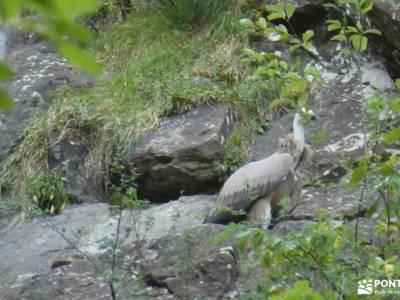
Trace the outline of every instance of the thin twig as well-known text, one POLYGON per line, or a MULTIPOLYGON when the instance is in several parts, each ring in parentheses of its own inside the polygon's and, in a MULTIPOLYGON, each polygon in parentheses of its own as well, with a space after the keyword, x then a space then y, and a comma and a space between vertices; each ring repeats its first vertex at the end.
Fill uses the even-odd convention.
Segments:
POLYGON ((100 269, 94 260, 89 256, 81 250, 69 239, 62 233, 60 229, 59 229, 54 225, 44 220, 39 218, 40 223, 41 222, 47 226, 52 230, 61 236, 71 247, 85 258, 93 265, 97 272, 100 269))
POLYGON ((116 294, 114 284, 114 278, 115 264, 116 252, 119 239, 120 227, 122 216, 122 210, 123 209, 119 208, 119 212, 117 225, 116 234, 114 245, 112 253, 111 275, 110 282, 109 280, 109 285, 111 293, 112 299, 115 300, 116 298, 116 294))
POLYGON ((389 244, 391 240, 390 236, 390 233, 391 217, 389 204, 389 200, 387 196, 387 193, 381 190, 379 190, 379 192, 384 202, 385 207, 387 212, 387 218, 386 222, 387 228, 387 237, 389 244))
POLYGON ((299 244, 300 249, 305 253, 309 255, 316 265, 317 266, 316 268, 322 276, 332 287, 336 293, 341 294, 341 292, 334 282, 332 282, 326 273, 321 269, 320 268, 321 265, 317 257, 309 250, 308 250, 299 244))

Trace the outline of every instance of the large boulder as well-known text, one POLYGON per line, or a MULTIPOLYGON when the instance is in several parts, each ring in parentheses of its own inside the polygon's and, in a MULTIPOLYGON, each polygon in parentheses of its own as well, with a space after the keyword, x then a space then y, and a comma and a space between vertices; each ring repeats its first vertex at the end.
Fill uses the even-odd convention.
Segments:
MULTIPOLYGON (((115 270, 118 277, 123 279, 122 284, 116 283, 114 288, 119 299, 221 299, 233 286, 239 274, 234 247, 228 242, 222 245, 218 245, 213 242, 213 237, 222 231, 224 226, 208 224, 188 230, 181 234, 177 234, 153 240, 139 255, 135 244, 130 244, 123 247, 117 252, 115 270), (144 276, 144 283, 140 279, 139 274, 144 276)), ((89 262, 78 255, 62 256, 53 262, 51 268, 40 274, 26 274, 18 278, 12 285, 0 287, 1 296, 6 299, 110 299, 110 289, 106 283, 96 276, 95 267, 89 262)), ((105 271, 110 270, 110 253, 97 254, 94 258, 99 271, 105 271)))
POLYGON ((148 259, 144 262, 143 269, 144 275, 148 282, 156 286, 166 287, 171 293, 179 298, 200 299, 219 299, 232 288, 239 274, 235 251, 233 247, 228 244, 223 246, 219 246, 213 242, 213 237, 220 232, 224 227, 220 225, 205 224, 194 229, 178 235, 173 235, 157 240, 150 244, 145 255, 148 259))
MULTIPOLYGON (((40 274, 48 271, 54 260, 62 253, 69 254, 73 250, 60 233, 75 243, 78 248, 90 255, 102 253, 99 244, 105 237, 112 238, 116 235, 117 217, 110 215, 108 204, 98 203, 83 205, 72 205, 68 207, 59 215, 45 219, 21 220, 17 217, 6 226, 0 228, 0 272, 4 275, 0 276, 0 292, 18 277, 36 273, 40 274), (60 231, 51 230, 50 225, 60 231)), ((148 240, 162 237, 174 233, 178 233, 195 226, 201 225, 215 196, 196 195, 198 196, 182 197, 178 200, 133 213, 124 210, 121 221, 121 232, 124 236, 122 244, 130 244, 138 239, 148 240)))
POLYGON ((146 136, 139 141, 134 152, 130 155, 128 161, 136 167, 139 173, 138 182, 140 196, 156 202, 173 199, 181 194, 212 193, 216 192, 220 186, 221 170, 216 169, 214 162, 222 156, 225 143, 233 126, 233 117, 231 109, 226 106, 205 105, 184 115, 167 118, 163 121, 159 129, 155 132, 146 136))

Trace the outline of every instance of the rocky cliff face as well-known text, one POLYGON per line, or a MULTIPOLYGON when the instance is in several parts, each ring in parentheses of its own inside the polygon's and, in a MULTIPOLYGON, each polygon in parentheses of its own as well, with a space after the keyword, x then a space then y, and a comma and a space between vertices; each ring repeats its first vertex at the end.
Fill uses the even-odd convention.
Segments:
POLYGON ((3 161, 10 152, 12 148, 18 141, 24 129, 29 123, 39 112, 44 111, 51 92, 62 85, 66 85, 75 89, 80 89, 92 85, 94 80, 69 66, 66 61, 57 54, 57 51, 34 35, 17 31, 5 31, 5 41, 4 57, 9 66, 14 70, 16 74, 12 80, 6 83, 6 89, 14 101, 15 108, 13 112, 9 114, 2 114, 0 118, 1 123, 2 137, 0 141, 0 160, 3 161))
MULTIPOLYGON (((263 271, 257 268, 247 273, 240 268, 237 251, 233 241, 217 245, 212 237, 224 230, 222 225, 202 224, 222 182, 223 175, 212 163, 221 156, 234 124, 233 112, 229 107, 214 104, 195 109, 187 114, 165 118, 157 131, 143 137, 127 158, 126 164, 134 163, 139 172, 139 194, 158 204, 135 214, 123 212, 121 222, 121 250, 117 254, 117 272, 130 277, 120 294, 123 299, 219 299, 239 299, 255 288, 255 283, 263 271)), ((62 214, 51 218, 23 220, 18 215, 0 221, 0 299, 109 299, 109 288, 95 274, 93 265, 73 248, 63 237, 74 240, 74 246, 96 260, 102 270, 110 269, 109 254, 98 248, 105 237, 116 237, 117 217, 110 214, 107 203, 90 203, 104 192, 102 180, 91 180, 85 174, 85 161, 87 149, 71 140, 59 140, 49 148, 49 168, 61 173, 68 181, 71 195, 86 204, 68 206, 62 214)), ((377 53, 372 52, 357 58, 362 68, 360 74, 351 58, 344 62, 338 57, 332 43, 323 35, 316 37, 316 47, 324 61, 317 62, 305 55, 302 64, 312 63, 319 69, 328 84, 327 88, 314 87, 312 104, 319 119, 306 133, 308 141, 323 130, 325 140, 313 142, 314 156, 303 172, 311 182, 336 183, 335 189, 310 184, 303 189, 301 202, 292 213, 289 220, 281 221, 274 230, 282 233, 288 228, 300 228, 305 221, 315 219, 320 209, 326 209, 336 216, 351 221, 359 211, 355 195, 359 192, 347 186, 348 174, 339 161, 344 158, 355 162, 360 158, 364 144, 364 132, 357 118, 362 104, 359 96, 373 93, 374 89, 391 90, 393 83, 391 77, 400 75, 400 57, 399 10, 390 10, 384 1, 376 1, 376 6, 371 14, 371 22, 384 33, 376 42, 377 53)), ((16 77, 5 86, 15 100, 16 109, 12 114, 0 116, 3 134, 0 140, 0 159, 4 159, 18 142, 24 129, 32 118, 46 107, 46 93, 63 83, 78 88, 90 85, 93 81, 70 67, 46 44, 33 36, 17 32, 8 32, 5 60, 16 70, 16 77)), ((292 116, 286 115, 272 122, 268 130, 254 141, 249 150, 249 161, 258 160, 271 154, 275 149, 278 138, 290 131, 292 116)), ((322 33, 321 1, 295 1, 300 7, 295 15, 299 31, 310 28, 322 33)), ((257 43, 258 50, 270 50, 271 45, 267 40, 257 43)), ((363 204, 362 211, 366 210, 375 202, 371 196, 363 204)), ((369 226, 365 220, 366 235, 369 226)))

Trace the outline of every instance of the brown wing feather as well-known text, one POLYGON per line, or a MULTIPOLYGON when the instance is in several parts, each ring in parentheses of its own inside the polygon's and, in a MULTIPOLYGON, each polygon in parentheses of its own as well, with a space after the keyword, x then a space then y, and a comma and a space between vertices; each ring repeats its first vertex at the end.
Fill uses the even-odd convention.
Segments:
POLYGON ((221 190, 215 205, 210 211, 205 221, 206 223, 213 222, 221 222, 232 214, 223 209, 227 207, 234 211, 245 210, 252 204, 252 200, 266 195, 272 191, 276 185, 280 183, 286 176, 293 166, 293 160, 290 154, 286 153, 277 153, 262 160, 250 163, 240 168, 229 177, 221 190))

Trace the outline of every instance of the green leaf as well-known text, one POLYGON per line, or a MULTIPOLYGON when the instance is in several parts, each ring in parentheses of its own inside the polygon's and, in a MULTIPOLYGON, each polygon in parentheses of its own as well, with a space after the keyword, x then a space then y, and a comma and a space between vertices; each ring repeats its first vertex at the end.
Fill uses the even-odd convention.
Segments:
POLYGON ((368 219, 370 219, 374 214, 377 210, 378 206, 378 203, 376 203, 373 205, 366 211, 365 216, 368 219))
POLYGON ((267 9, 268 11, 279 12, 283 12, 285 7, 283 3, 277 3, 279 4, 269 5, 268 4, 267 9))
POLYGON ((315 48, 311 42, 306 42, 308 43, 304 43, 303 46, 304 49, 312 53, 315 53, 316 49, 315 48))
POLYGON ((58 46, 60 51, 70 62, 70 63, 78 67, 91 74, 100 74, 102 69, 100 65, 96 62, 95 58, 84 51, 78 47, 74 45, 66 43, 63 43, 58 46))
POLYGON ((265 19, 266 18, 259 18, 256 23, 257 26, 262 29, 266 29, 267 27, 267 23, 265 19))
POLYGON ((393 128, 389 133, 384 136, 384 142, 387 144, 393 144, 398 141, 398 140, 400 136, 400 128, 393 128))
POLYGON ((357 6, 357 10, 362 13, 364 14, 371 10, 373 7, 373 0, 360 0, 357 6))
POLYGON ((359 185, 364 178, 365 174, 366 173, 368 168, 369 158, 367 157, 363 157, 365 158, 361 159, 357 168, 353 170, 351 177, 350 182, 353 186, 355 186, 359 185))
POLYGON ((20 0, 14 0, 12 1, 0 1, 0 13, 1 17, 5 20, 7 20, 17 15, 21 5, 20 0))
POLYGON ((300 44, 295 44, 297 45, 293 45, 289 47, 289 51, 292 52, 300 48, 301 47, 303 46, 300 44))
POLYGON ((304 42, 306 42, 310 40, 314 35, 314 31, 312 30, 307 30, 307 31, 303 33, 302 37, 304 42))
POLYGON ((287 72, 289 73, 284 74, 283 78, 288 79, 297 80, 299 79, 299 75, 297 73, 293 72, 287 72))
POLYGON ((2 90, 0 90, 0 109, 6 112, 8 112, 12 111, 13 107, 13 103, 10 97, 2 90))
POLYGON ((293 92, 300 93, 304 92, 306 90, 307 86, 306 82, 303 80, 295 80, 290 84, 290 88, 293 92))
POLYGON ((281 24, 275 28, 281 33, 287 34, 288 33, 288 29, 282 24, 281 24))
POLYGON ((379 30, 375 29, 367 29, 365 32, 365 34, 371 34, 380 35, 382 34, 379 30))
POLYGON ((336 41, 343 42, 347 40, 346 36, 342 34, 339 34, 334 36, 330 39, 333 41, 336 41))
POLYGON ((329 24, 327 29, 330 33, 330 31, 338 30, 342 28, 342 25, 340 21, 338 20, 328 20, 327 23, 329 24))
POLYGON ((281 19, 285 19, 285 13, 283 12, 274 12, 276 13, 272 13, 267 16, 268 20, 273 21, 271 20, 281 19))
POLYGON ((363 32, 363 30, 361 22, 359 20, 356 22, 356 26, 359 32, 363 32))
POLYGON ((252 244, 254 248, 257 248, 263 243, 265 234, 264 231, 259 231, 261 230, 254 232, 252 239, 252 244))
POLYGON ((359 33, 359 31, 356 27, 352 26, 347 26, 346 29, 346 33, 359 33))
POLYGON ((9 68, 8 66, 2 63, 0 63, 0 80, 6 80, 10 79, 13 75, 13 73, 9 68))
POLYGON ((285 8, 287 19, 290 19, 293 15, 296 9, 296 6, 293 4, 287 4, 285 8))
POLYGON ((239 23, 242 26, 249 29, 254 28, 254 24, 253 23, 250 19, 246 18, 244 18, 240 20, 239 23))
POLYGON ((282 69, 287 70, 288 68, 288 64, 284 61, 279 61, 279 65, 282 69))
POLYGON ((364 36, 356 34, 350 37, 350 41, 355 49, 361 52, 365 51, 367 48, 368 42, 368 38, 364 36))
POLYGON ((271 267, 272 263, 272 258, 270 253, 269 252, 265 252, 262 257, 261 260, 261 264, 263 268, 268 269, 271 267))

